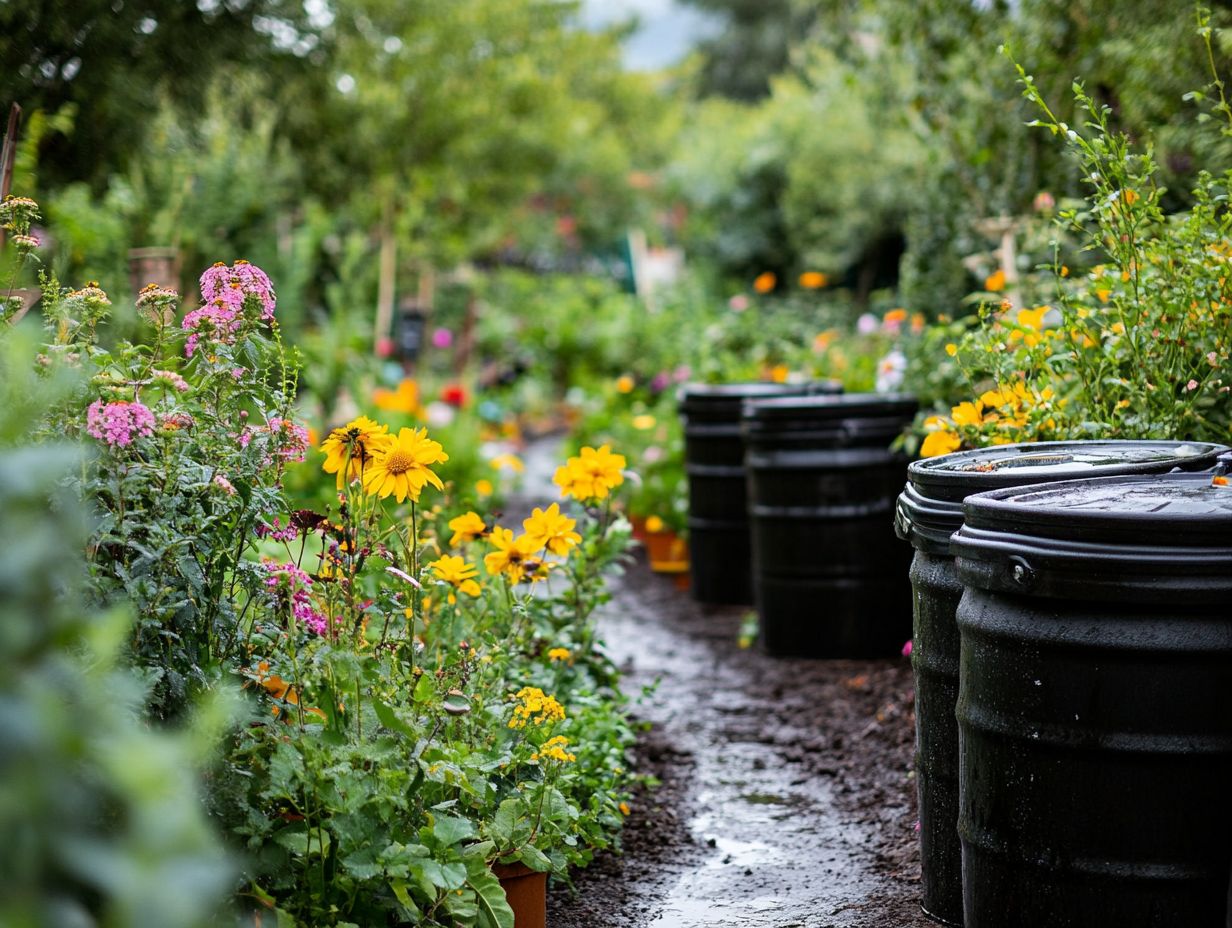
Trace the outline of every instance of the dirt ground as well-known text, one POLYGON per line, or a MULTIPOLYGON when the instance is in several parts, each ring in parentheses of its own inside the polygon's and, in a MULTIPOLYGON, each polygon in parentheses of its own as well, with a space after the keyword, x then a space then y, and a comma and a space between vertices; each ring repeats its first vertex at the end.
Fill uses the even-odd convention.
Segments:
POLYGON ((702 607, 664 578, 651 573, 639 559, 600 618, 600 637, 626 673, 625 686, 631 695, 658 681, 657 689, 637 707, 638 716, 651 725, 638 744, 638 767, 662 782, 638 798, 624 833, 624 855, 604 854, 576 877, 577 893, 555 885, 549 895, 550 928, 615 928, 719 926, 758 928, 911 928, 935 925, 918 910, 919 858, 911 761, 913 737, 913 693, 909 661, 820 661, 775 659, 737 644, 743 609, 702 607))

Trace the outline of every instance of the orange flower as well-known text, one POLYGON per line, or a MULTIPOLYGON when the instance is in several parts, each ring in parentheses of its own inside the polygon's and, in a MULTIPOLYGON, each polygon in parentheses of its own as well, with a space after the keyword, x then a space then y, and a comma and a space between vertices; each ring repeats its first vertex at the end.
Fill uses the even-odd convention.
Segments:
POLYGON ((891 326, 900 324, 907 319, 908 313, 906 309, 902 308, 896 308, 887 312, 883 318, 883 323, 891 326))
POLYGON ((997 269, 985 279, 984 286, 986 291, 995 292, 999 292, 1005 288, 1006 282, 1006 275, 1002 269, 997 269))
POLYGON ((828 282, 828 278, 826 274, 815 271, 806 271, 799 276, 799 284, 802 288, 809 289, 819 289, 825 287, 828 282))
POLYGON ((418 408, 419 390, 416 381, 412 379, 403 379, 393 391, 383 388, 378 388, 373 391, 372 398, 374 404, 383 411, 404 413, 412 416, 418 408))
POLYGON ((767 294, 775 288, 777 281, 776 275, 772 272, 767 271, 757 276, 753 283, 753 289, 760 294, 767 294))

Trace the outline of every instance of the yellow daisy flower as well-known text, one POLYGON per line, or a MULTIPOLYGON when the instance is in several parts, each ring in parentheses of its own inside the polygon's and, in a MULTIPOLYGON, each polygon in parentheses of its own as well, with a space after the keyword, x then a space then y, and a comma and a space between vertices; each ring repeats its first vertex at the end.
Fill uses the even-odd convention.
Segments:
POLYGON ((391 436, 387 444, 373 453, 373 460, 364 473, 363 483, 366 493, 384 498, 394 494, 399 504, 409 497, 413 501, 417 501, 423 487, 429 482, 438 489, 444 489, 440 478, 430 469, 430 465, 449 460, 440 444, 428 438, 426 429, 414 430, 403 427, 396 437, 391 436))
POLYGON ((488 532, 488 528, 480 516, 474 512, 470 511, 461 516, 451 519, 448 523, 448 527, 453 533, 449 543, 452 548, 457 546, 485 536, 488 532))
POLYGON ((561 556, 567 555, 570 549, 581 541, 581 536, 574 529, 577 521, 561 514, 558 503, 552 503, 546 511, 536 507, 531 516, 524 520, 523 525, 529 545, 535 550, 545 548, 554 554, 561 556))
POLYGON ((327 456, 322 466, 324 472, 337 474, 337 488, 342 489, 346 483, 361 478, 371 463, 375 454, 393 439, 388 434, 388 427, 372 420, 365 416, 360 416, 341 427, 333 429, 319 448, 327 456))

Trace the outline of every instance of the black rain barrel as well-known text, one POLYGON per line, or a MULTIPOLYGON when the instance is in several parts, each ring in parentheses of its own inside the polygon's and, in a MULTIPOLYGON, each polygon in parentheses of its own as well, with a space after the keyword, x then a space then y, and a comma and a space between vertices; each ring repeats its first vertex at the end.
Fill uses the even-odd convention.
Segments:
POLYGON ((1232 601, 1232 488, 1212 485, 1211 474, 1171 474, 1064 482, 974 495, 964 505, 964 524, 950 542, 965 590, 957 613, 960 636, 960 809, 966 928, 1051 928, 1105 925, 1121 928, 1217 928, 1224 923, 1232 845, 1232 601))
POLYGON ((746 401, 743 420, 753 552, 755 600, 762 644, 772 654, 830 658, 892 656, 910 635, 910 588, 906 572, 910 552, 893 538, 893 501, 902 485, 907 459, 889 447, 912 419, 919 405, 913 396, 850 394, 830 397, 793 397, 746 401))
POLYGON ((961 854, 958 833, 958 728, 955 716, 959 678, 959 635, 955 616, 962 590, 948 540, 963 523, 962 501, 969 495, 990 490, 1088 477, 1162 473, 1175 469, 1194 470, 1212 467, 1225 446, 1169 441, 1123 441, 1111 440, 1014 444, 960 452, 913 462, 908 469, 908 483, 898 500, 895 523, 899 537, 910 541, 915 549, 910 574, 914 598, 912 667, 915 681, 916 746, 915 767, 919 812, 922 876, 922 908, 928 915, 948 924, 962 924, 961 854))
POLYGON ((753 603, 751 553, 747 508, 746 476, 740 423, 743 402, 747 399, 800 395, 829 395, 843 392, 839 381, 817 381, 800 384, 784 384, 757 382, 683 385, 678 394, 678 408, 683 421, 685 442, 685 466, 689 490, 688 535, 692 596, 701 603, 744 605, 753 603))

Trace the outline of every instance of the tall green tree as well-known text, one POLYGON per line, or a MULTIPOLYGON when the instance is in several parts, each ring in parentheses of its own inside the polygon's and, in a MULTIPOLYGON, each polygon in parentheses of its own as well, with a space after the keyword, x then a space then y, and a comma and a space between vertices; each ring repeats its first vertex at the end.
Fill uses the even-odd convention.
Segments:
POLYGON ((76 122, 71 133, 47 135, 39 155, 44 180, 52 184, 85 179, 98 186, 141 143, 149 116, 164 95, 186 111, 200 107, 211 77, 221 66, 243 62, 284 79, 321 63, 325 53, 318 28, 326 21, 324 3, 305 4, 300 0, 8 0, 0 5, 0 105, 17 102, 27 110, 74 113, 76 122), (315 16, 305 12, 305 6, 318 8, 315 16))

